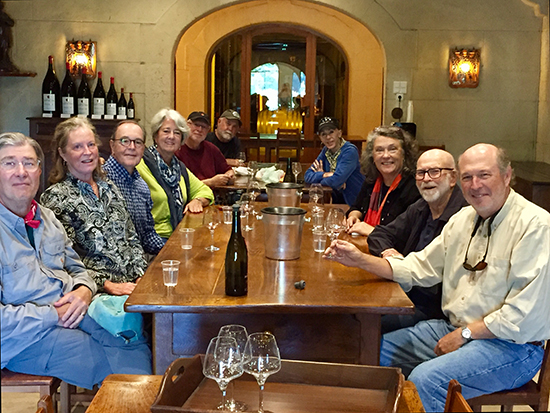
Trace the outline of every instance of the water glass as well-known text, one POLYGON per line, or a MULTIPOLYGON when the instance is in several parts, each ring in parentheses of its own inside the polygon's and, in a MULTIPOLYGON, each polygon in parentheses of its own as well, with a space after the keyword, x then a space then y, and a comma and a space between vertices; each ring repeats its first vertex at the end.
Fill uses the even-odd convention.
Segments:
POLYGON ((320 207, 319 208, 312 210, 312 221, 313 231, 317 230, 325 228, 324 227, 324 209, 320 207))
POLYGON ((161 262, 163 269, 163 277, 164 285, 168 287, 173 287, 177 285, 179 269, 180 261, 174 260, 166 260, 161 262))
POLYGON ((232 223, 232 207, 230 206, 222 206, 223 218, 223 223, 231 225, 232 223))
POLYGON ((313 248, 315 252, 324 252, 326 248, 326 244, 328 232, 322 229, 317 229, 313 231, 313 248))
POLYGON ((186 250, 191 249, 192 249, 193 245, 193 241, 194 237, 195 229, 191 228, 181 228, 180 231, 182 235, 182 243, 181 248, 186 250))

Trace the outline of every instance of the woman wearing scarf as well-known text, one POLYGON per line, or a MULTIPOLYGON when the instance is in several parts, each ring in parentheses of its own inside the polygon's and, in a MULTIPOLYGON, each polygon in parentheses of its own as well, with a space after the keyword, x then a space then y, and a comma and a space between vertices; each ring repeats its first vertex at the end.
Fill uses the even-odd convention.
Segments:
POLYGON ((376 225, 387 225, 407 209, 407 207, 420 198, 415 182, 414 175, 417 157, 417 145, 412 136, 398 127, 392 126, 380 126, 371 131, 367 138, 367 145, 361 160, 362 166, 366 179, 354 204, 348 212, 347 227, 347 232, 368 236, 376 225))
POLYGON ((179 223, 186 212, 199 213, 214 200, 214 196, 210 188, 204 184, 188 170, 185 166, 174 154, 180 147, 189 130, 184 119, 177 111, 166 108, 159 111, 152 119, 151 124, 154 145, 144 151, 143 159, 136 168, 149 187, 153 204, 152 213, 155 223, 155 231, 163 238, 168 238, 179 223))
POLYGON ((332 188, 332 203, 341 204, 353 205, 358 194, 365 179, 361 172, 359 160, 359 154, 355 145, 345 141, 342 137, 342 132, 339 128, 337 119, 325 117, 319 121, 318 134, 324 146, 322 151, 305 174, 304 179, 306 183, 318 183, 332 188))

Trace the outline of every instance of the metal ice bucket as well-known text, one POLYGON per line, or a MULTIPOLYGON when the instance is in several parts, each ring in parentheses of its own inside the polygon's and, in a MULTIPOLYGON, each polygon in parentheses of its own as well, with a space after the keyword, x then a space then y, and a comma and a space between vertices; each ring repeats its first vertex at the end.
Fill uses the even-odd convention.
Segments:
POLYGON ((268 207, 299 207, 303 191, 303 185, 294 183, 283 182, 281 183, 271 183, 266 185, 266 190, 268 198, 268 207))
POLYGON ((306 210, 301 208, 287 207, 266 207, 261 210, 263 217, 265 245, 265 254, 267 258, 278 260, 291 260, 298 259, 300 256, 302 233, 306 210))

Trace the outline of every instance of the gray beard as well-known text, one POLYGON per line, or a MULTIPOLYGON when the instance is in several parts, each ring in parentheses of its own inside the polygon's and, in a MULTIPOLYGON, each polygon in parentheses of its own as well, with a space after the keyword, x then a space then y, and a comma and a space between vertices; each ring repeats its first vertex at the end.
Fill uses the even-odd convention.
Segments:
POLYGON ((420 194, 426 202, 430 203, 439 201, 442 197, 442 196, 452 190, 450 186, 449 177, 448 177, 443 181, 435 188, 428 191, 424 189, 419 189, 420 194))

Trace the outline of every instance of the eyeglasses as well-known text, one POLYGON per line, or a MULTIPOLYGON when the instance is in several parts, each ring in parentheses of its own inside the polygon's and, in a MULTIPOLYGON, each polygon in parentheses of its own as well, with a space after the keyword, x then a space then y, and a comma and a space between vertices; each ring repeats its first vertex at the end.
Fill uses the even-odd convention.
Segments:
POLYGON ((478 229, 483 220, 480 216, 478 218, 467 247, 464 260, 463 267, 465 269, 468 271, 474 271, 472 272, 484 270, 487 266, 486 259, 488 252, 489 242, 491 235, 491 230, 492 224, 495 218, 498 213, 498 210, 489 220, 488 225, 488 229, 487 244, 485 253, 481 261, 480 261, 473 267, 469 264, 467 262, 468 253, 470 244, 478 229))
POLYGON ((114 139, 114 141, 119 142, 122 146, 127 147, 129 147, 133 142, 135 146, 136 147, 140 147, 144 146, 144 141, 140 139, 136 139, 134 140, 127 138, 122 138, 120 139, 114 139))
POLYGON ((17 165, 21 164, 27 172, 36 172, 39 168, 40 164, 40 160, 36 159, 27 159, 22 161, 18 161, 11 159, 2 159, 0 162, 0 166, 3 170, 8 171, 12 171, 16 169, 17 165))
POLYGON ((421 181, 424 179, 426 172, 430 178, 435 179, 439 178, 441 175, 441 171, 446 170, 450 171, 454 171, 454 169, 452 168, 429 168, 431 169, 424 170, 420 169, 416 170, 415 175, 415 180, 421 181))

